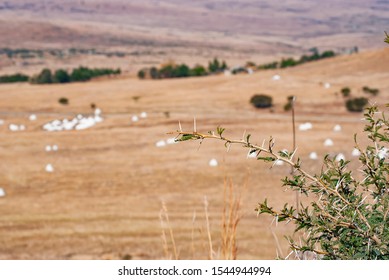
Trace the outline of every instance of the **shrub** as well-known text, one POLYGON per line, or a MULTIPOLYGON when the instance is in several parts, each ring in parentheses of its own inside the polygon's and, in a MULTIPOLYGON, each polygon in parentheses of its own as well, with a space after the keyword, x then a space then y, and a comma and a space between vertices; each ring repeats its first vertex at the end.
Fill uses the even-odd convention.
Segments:
POLYGON ((138 74, 138 78, 143 79, 144 79, 146 75, 145 70, 141 69, 140 71, 139 69, 137 76, 138 74))
POLYGON ((62 97, 60 98, 59 98, 58 102, 62 105, 68 105, 69 103, 69 102, 68 98, 62 97))
POLYGON ((362 112, 365 107, 368 103, 368 99, 363 97, 360 97, 356 98, 350 99, 346 101, 346 108, 351 112, 362 112))
POLYGON ((280 68, 284 68, 296 66, 299 63, 292 58, 288 58, 286 59, 282 59, 281 63, 280 64, 280 68))
POLYGON ((54 74, 53 79, 53 83, 69 83, 70 81, 70 77, 67 71, 66 71, 62 69, 58 69, 54 74))
POLYGON ((287 102, 284 106, 284 110, 287 111, 291 110, 292 109, 294 96, 288 96, 287 98, 287 102))
POLYGON ((349 97, 351 92, 350 88, 349 87, 345 87, 341 89, 341 94, 342 92, 343 97, 349 97))
POLYGON ((53 78, 52 73, 50 69, 45 68, 37 75, 33 77, 32 76, 31 83, 36 84, 49 84, 53 82, 53 78))
POLYGON ((210 73, 214 73, 221 72, 228 68, 228 67, 225 61, 224 60, 221 64, 217 58, 214 58, 214 60, 209 62, 208 67, 208 69, 210 73))
POLYGON ((208 74, 206 69, 204 69, 206 68, 200 65, 196 65, 192 70, 191 68, 191 76, 206 76, 208 74))
POLYGON ((267 95, 262 94, 258 94, 251 97, 253 98, 250 99, 250 103, 257 108, 268 108, 272 106, 272 97, 267 95))
POLYGON ((365 85, 362 89, 364 93, 370 94, 374 96, 377 96, 379 93, 379 89, 371 88, 370 88, 366 86, 365 85))
POLYGON ((274 164, 279 160, 294 168, 294 173, 282 180, 283 186, 287 186, 293 191, 303 194, 308 197, 306 205, 302 204, 298 208, 285 204, 282 209, 276 210, 268 204, 266 199, 257 206, 255 210, 259 216, 265 214, 272 216, 277 222, 294 223, 296 232, 303 232, 305 237, 296 242, 292 237, 287 237, 291 251, 295 253, 296 258, 305 258, 308 253, 311 258, 319 259, 338 260, 368 259, 375 260, 389 260, 389 166, 387 161, 389 138, 389 122, 384 115, 378 116, 378 107, 373 107, 366 110, 365 119, 367 123, 364 130, 370 143, 365 149, 360 148, 356 142, 356 146, 360 153, 358 169, 355 178, 353 172, 349 170, 348 161, 340 160, 326 156, 324 160, 324 166, 318 174, 311 174, 304 170, 301 160, 294 158, 296 152, 275 151, 275 142, 271 137, 267 143, 257 145, 250 141, 250 134, 243 139, 234 140, 224 136, 225 129, 220 127, 215 131, 204 133, 178 131, 177 141, 213 139, 223 141, 228 149, 233 144, 241 145, 248 150, 250 154, 255 154, 257 159, 274 164), (364 177, 357 179, 361 171, 364 177))
POLYGON ((17 73, 17 74, 10 75, 6 75, 0 76, 0 83, 10 83, 21 82, 25 82, 29 80, 29 76, 17 73))

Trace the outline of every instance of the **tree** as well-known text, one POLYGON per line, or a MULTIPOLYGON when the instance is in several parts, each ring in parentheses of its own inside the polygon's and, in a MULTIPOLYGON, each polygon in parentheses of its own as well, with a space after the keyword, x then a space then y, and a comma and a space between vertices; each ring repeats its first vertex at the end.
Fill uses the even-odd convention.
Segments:
POLYGON ((138 78, 143 79, 145 78, 146 74, 144 70, 142 69, 138 71, 138 78))
POLYGON ((53 81, 53 83, 69 83, 70 81, 70 77, 67 71, 66 71, 62 69, 58 69, 54 74, 53 81))
POLYGON ((207 71, 206 71, 205 67, 204 67, 200 65, 196 65, 195 67, 191 69, 191 76, 203 76, 207 75, 207 71))
POLYGON ((52 73, 50 69, 45 68, 37 75, 33 77, 32 76, 31 83, 38 84, 48 84, 53 83, 53 78, 52 73))

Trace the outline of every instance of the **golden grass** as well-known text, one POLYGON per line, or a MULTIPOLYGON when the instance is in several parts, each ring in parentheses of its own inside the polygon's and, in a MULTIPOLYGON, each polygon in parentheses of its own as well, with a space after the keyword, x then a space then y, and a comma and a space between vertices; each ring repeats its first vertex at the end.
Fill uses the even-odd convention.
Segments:
MULTIPOLYGON (((199 132, 213 130, 219 125, 226 127, 226 135, 232 138, 240 138, 244 130, 252 134, 252 141, 260 143, 271 135, 276 139, 276 147, 291 149, 292 134, 289 114, 284 113, 282 108, 288 95, 297 95, 296 123, 312 121, 313 131, 297 132, 298 153, 306 169, 311 172, 321 169, 321 163, 308 160, 310 151, 316 151, 320 157, 341 152, 349 158, 353 145, 353 134, 362 132, 361 114, 352 114, 345 111, 342 98, 333 93, 344 86, 350 86, 355 93, 365 85, 379 88, 382 93, 371 101, 381 104, 387 101, 389 73, 385 67, 389 58, 388 50, 332 59, 289 69, 229 77, 217 76, 203 78, 156 81, 139 81, 134 79, 108 80, 66 85, 37 86, 17 84, 13 85, 0 85, 0 117, 7 123, 0 127, 0 151, 2 155, 0 185, 8 195, 0 200, 0 259, 68 259, 75 258, 96 259, 110 256, 114 258, 153 259, 168 258, 162 245, 160 222, 161 200, 168 208, 169 225, 174 231, 176 255, 171 246, 172 236, 166 226, 166 240, 171 258, 190 259, 210 259, 209 232, 215 257, 246 259, 274 259, 279 254, 285 256, 287 243, 282 236, 290 232, 290 228, 280 226, 274 229, 278 242, 269 229, 270 220, 256 217, 254 207, 266 197, 272 205, 283 207, 284 202, 294 203, 295 195, 282 189, 280 179, 290 173, 286 166, 269 169, 268 165, 246 158, 247 150, 234 146, 227 154, 223 144, 204 141, 199 148, 199 143, 181 143, 160 148, 155 147, 156 141, 170 137, 167 132, 176 130, 180 120, 184 130, 192 127, 195 116, 199 132), (50 133, 41 130, 42 124, 52 119, 70 117, 78 113, 90 113, 91 102, 103 110, 104 122, 82 132, 73 131, 50 133), (248 185, 240 197, 241 203, 230 208, 224 205, 225 177, 232 178, 234 186, 248 185), (274 112, 253 109, 248 101, 253 94, 259 92, 274 95, 274 112), (12 134, 6 127, 11 123, 27 124, 27 131, 12 134), (147 111, 149 118, 137 123, 130 123, 131 115, 147 111), (43 151, 46 144, 58 144, 59 150, 56 154, 43 151), (205 195, 208 201, 208 231, 202 202, 205 195), (60 106, 57 100, 63 96, 69 98, 70 106, 60 106), (323 146, 325 138, 332 138, 336 146, 328 148, 323 146), (45 173, 44 166, 49 162, 54 165, 55 173, 45 173), (213 169, 208 166, 209 158, 217 158, 219 166, 213 169), (282 76, 282 82, 276 84, 270 79, 276 72, 282 76), (28 116, 32 111, 38 115, 37 122, 28 122, 28 116), (342 124, 342 133, 332 132, 333 125, 342 124), (331 82, 332 90, 325 90, 321 82, 331 82), (223 240, 220 230, 223 218, 226 226, 223 240), (133 96, 141 96, 137 102, 133 101, 133 96), (241 219, 234 228, 238 215, 241 219), (227 249, 224 255, 222 242, 227 249), (170 118, 164 115, 169 110, 170 118)), ((226 190, 226 198, 230 202, 230 193, 226 190)))

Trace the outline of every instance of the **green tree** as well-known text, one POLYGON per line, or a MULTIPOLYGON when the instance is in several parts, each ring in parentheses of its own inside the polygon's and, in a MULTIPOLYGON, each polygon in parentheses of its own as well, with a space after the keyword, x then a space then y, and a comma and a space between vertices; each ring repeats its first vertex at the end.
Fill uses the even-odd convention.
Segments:
POLYGON ((53 78, 52 73, 50 69, 45 68, 37 75, 33 77, 32 76, 31 83, 38 84, 49 84, 53 83, 53 78))
POLYGON ((206 69, 204 69, 206 68, 200 65, 196 65, 195 67, 191 69, 191 74, 189 75, 194 76, 204 76, 208 74, 206 69))
POLYGON ((70 81, 70 77, 67 71, 62 69, 59 69, 55 71, 53 79, 53 83, 69 83, 70 81))

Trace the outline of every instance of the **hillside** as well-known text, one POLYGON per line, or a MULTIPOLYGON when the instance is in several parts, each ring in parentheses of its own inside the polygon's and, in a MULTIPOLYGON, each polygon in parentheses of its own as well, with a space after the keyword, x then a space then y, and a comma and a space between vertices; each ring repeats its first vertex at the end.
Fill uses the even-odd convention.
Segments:
POLYGON ((73 57, 69 59, 54 59, 50 57, 42 60, 9 61, 4 70, 8 72, 22 68, 23 71, 32 71, 36 65, 48 65, 52 67, 59 64, 74 65, 81 62, 98 65, 103 65, 109 63, 113 66, 120 66, 133 73, 142 66, 156 65, 171 60, 193 64, 204 63, 216 56, 225 59, 233 65, 245 63, 246 61, 267 62, 284 56, 301 55, 311 48, 343 50, 358 46, 361 50, 383 48, 382 33, 389 24, 387 13, 389 9, 389 2, 385 0, 309 1, 288 0, 283 2, 246 0, 235 2, 226 0, 212 1, 188 1, 164 0, 127 1, 73 0, 41 0, 37 1, 25 0, 6 1, 2 0, 0 4, 0 20, 1 48, 55 49, 66 50, 72 48, 88 50, 124 52, 124 57, 98 55, 73 57))
MULTIPOLYGON (((165 258, 161 236, 160 211, 164 202, 169 212, 170 223, 182 259, 202 259, 208 257, 204 204, 204 196, 209 204, 210 224, 215 250, 220 246, 220 225, 223 206, 224 179, 231 179, 237 191, 242 191, 242 219, 237 231, 239 259, 272 259, 276 257, 275 241, 269 226, 271 221, 264 218, 258 219, 253 208, 266 197, 274 205, 282 206, 285 200, 293 202, 295 196, 281 187, 280 179, 290 173, 286 166, 277 166, 271 169, 266 164, 247 158, 247 151, 235 146, 227 153, 222 143, 205 142, 200 145, 194 142, 162 145, 156 143, 174 136, 165 133, 177 130, 179 121, 184 129, 191 130, 195 116, 198 130, 206 132, 220 125, 226 128, 226 135, 239 139, 245 130, 253 135, 251 140, 259 143, 273 135, 278 149, 291 148, 291 133, 290 114, 283 110, 287 95, 297 95, 297 124, 312 122, 313 130, 297 132, 298 155, 307 171, 314 172, 322 167, 321 161, 310 160, 309 153, 316 152, 321 159, 325 154, 335 155, 341 153, 353 161, 350 167, 357 169, 359 165, 351 155, 354 132, 363 146, 366 142, 361 136, 363 128, 362 114, 345 111, 343 97, 338 93, 342 87, 349 86, 354 96, 364 95, 361 90, 364 85, 380 89, 380 94, 370 100, 381 106, 389 99, 389 48, 336 57, 283 70, 260 71, 250 75, 223 76, 219 75, 200 78, 162 80, 142 80, 126 77, 63 85, 36 85, 24 84, 0 85, 0 118, 5 122, 0 127, 0 150, 2 154, 0 184, 7 196, 0 197, 0 259, 104 259, 109 258, 158 259, 165 258), (42 130, 43 125, 54 120, 72 119, 79 114, 92 115, 91 103, 102 110, 103 121, 88 129, 50 132, 42 130), (271 110, 256 110, 248 102, 254 93, 264 93, 273 96, 275 107, 271 110), (8 128, 10 124, 25 125, 25 130, 13 132, 8 128), (334 141, 334 146, 328 148, 322 144, 328 137, 334 141), (45 152, 46 145, 58 145, 58 151, 45 152), (69 105, 65 106, 58 103, 60 97, 69 98, 69 105), (210 167, 209 162, 213 157, 219 162, 218 167, 210 167), (46 164, 52 164, 53 172, 45 172, 46 164), (339 132, 332 130, 337 123, 343 129, 339 132), (271 79, 276 73, 282 78, 277 81, 271 79), (30 114, 36 114, 37 120, 29 120, 30 114), (147 112, 147 118, 140 117, 142 112, 147 112), (330 83, 331 88, 325 88, 324 83, 330 83), (135 115, 139 117, 137 122, 132 121, 135 115)), ((285 254, 287 245, 282 236, 291 231, 286 227, 272 227, 285 254)))

